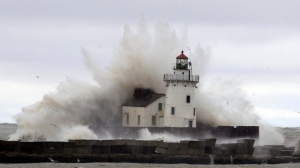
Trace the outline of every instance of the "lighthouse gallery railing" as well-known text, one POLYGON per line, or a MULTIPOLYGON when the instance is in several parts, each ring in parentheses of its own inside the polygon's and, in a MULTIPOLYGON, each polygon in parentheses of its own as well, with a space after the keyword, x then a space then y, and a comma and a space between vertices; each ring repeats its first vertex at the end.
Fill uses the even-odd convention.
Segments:
POLYGON ((199 75, 194 75, 178 74, 164 74, 164 81, 186 81, 197 82, 198 84, 199 80, 199 75))

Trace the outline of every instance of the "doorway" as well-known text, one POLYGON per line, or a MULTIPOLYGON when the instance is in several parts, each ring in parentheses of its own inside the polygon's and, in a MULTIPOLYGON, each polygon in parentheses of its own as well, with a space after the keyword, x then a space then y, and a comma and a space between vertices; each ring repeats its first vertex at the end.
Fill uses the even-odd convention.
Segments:
POLYGON ((189 121, 189 126, 190 128, 193 127, 193 121, 189 121))

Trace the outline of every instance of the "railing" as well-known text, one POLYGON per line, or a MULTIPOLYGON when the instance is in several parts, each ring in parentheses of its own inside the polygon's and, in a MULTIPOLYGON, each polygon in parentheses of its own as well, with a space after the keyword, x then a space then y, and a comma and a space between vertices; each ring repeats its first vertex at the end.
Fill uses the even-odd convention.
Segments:
POLYGON ((178 74, 164 74, 164 81, 188 81, 195 82, 199 82, 199 75, 194 75, 178 74))

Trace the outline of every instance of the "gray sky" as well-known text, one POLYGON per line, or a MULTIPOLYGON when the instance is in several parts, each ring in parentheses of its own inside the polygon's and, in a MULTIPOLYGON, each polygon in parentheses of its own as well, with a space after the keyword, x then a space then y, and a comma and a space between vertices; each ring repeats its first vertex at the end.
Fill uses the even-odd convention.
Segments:
POLYGON ((182 31, 187 25, 190 45, 194 46, 199 43, 205 48, 210 48, 212 55, 203 80, 209 80, 215 78, 229 79, 240 83, 248 98, 254 105, 258 114, 269 123, 279 126, 300 126, 300 46, 300 22, 299 1, 283 1, 269 0, 259 1, 251 0, 235 1, 231 0, 217 1, 210 0, 204 1, 198 0, 180 1, 176 0, 162 1, 154 0, 148 1, 132 0, 122 1, 62 0, 58 1, 48 0, 30 0, 22 1, 0 0, 0 122, 14 122, 12 117, 21 111, 21 108, 41 100, 44 94, 55 91, 59 82, 66 80, 66 76, 92 82, 92 78, 84 65, 80 47, 88 49, 92 54, 97 56, 97 61, 102 65, 107 65, 111 58, 113 50, 117 47, 123 34, 124 25, 127 24, 134 28, 141 17, 145 18, 150 30, 159 21, 166 21, 177 31, 182 31))

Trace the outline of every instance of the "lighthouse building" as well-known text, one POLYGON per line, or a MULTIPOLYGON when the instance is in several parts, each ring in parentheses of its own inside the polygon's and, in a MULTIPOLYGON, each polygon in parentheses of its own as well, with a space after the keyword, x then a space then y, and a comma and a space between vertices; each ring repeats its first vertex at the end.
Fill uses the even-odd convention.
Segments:
POLYGON ((176 57, 176 62, 172 74, 164 74, 164 80, 166 83, 167 90, 166 94, 155 93, 152 91, 147 90, 135 89, 135 92, 133 98, 124 104, 122 110, 122 126, 125 127, 196 127, 196 113, 195 90, 197 87, 196 85, 199 81, 199 75, 192 75, 192 65, 189 61, 187 56, 185 56, 183 50, 180 55, 176 57))
POLYGON ((188 57, 182 52, 180 55, 176 57, 176 64, 173 68, 173 74, 164 74, 164 80, 166 83, 167 88, 165 108, 164 117, 164 127, 196 127, 196 111, 195 93, 196 85, 199 81, 199 76, 192 74, 191 62, 188 61, 188 57))

